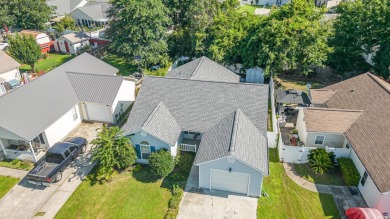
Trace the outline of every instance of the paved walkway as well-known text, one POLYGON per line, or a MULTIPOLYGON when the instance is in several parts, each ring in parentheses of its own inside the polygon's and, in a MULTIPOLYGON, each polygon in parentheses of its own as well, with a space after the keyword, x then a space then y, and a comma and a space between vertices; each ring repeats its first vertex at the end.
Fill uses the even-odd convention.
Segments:
POLYGON ((19 170, 5 167, 0 167, 0 175, 4 176, 8 176, 10 177, 22 179, 23 178, 27 175, 28 171, 23 170, 19 170))

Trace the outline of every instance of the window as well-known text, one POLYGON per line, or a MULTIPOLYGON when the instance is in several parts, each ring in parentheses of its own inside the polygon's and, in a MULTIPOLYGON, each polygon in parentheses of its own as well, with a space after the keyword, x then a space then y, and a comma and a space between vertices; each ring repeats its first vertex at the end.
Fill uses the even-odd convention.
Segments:
POLYGON ((72 113, 74 121, 77 119, 78 119, 77 109, 75 106, 72 110, 72 113))
POLYGON ((149 145, 142 145, 140 146, 141 148, 141 159, 148 159, 151 153, 151 150, 149 145))
POLYGON ((70 153, 67 149, 64 153, 65 157, 67 157, 71 154, 70 153))
POLYGON ((350 143, 348 142, 347 141, 346 148, 348 149, 352 147, 350 143))
POLYGON ((367 179, 368 175, 367 171, 365 171, 361 180, 362 187, 363 186, 364 186, 367 179))
POLYGON ((76 145, 74 145, 72 146, 68 149, 72 152, 79 147, 76 145))
POLYGON ((326 136, 316 136, 315 141, 315 143, 313 144, 318 145, 323 145, 325 137, 326 136))
POLYGON ((40 143, 43 144, 45 144, 45 141, 43 135, 41 134, 43 133, 39 134, 40 143))

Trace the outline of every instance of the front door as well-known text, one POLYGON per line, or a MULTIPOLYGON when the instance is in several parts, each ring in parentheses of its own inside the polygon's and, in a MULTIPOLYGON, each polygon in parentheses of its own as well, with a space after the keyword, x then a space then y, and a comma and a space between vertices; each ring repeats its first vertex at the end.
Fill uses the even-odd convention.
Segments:
POLYGON ((69 48, 67 41, 65 41, 65 46, 67 54, 68 53, 70 53, 69 48))

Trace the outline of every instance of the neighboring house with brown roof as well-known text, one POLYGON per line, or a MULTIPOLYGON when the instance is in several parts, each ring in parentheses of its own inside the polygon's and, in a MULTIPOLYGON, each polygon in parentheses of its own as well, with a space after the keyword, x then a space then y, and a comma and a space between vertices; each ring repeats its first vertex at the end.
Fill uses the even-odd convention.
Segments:
MULTIPOLYGON (((321 104, 327 109, 303 109, 301 114, 304 125, 307 131, 318 132, 316 136, 335 131, 344 133, 345 141, 342 146, 350 149, 349 157, 353 160, 360 174, 361 178, 358 187, 369 207, 376 208, 383 213, 385 212, 390 213, 390 109, 390 85, 385 81, 377 77, 370 73, 366 73, 324 88, 324 90, 311 90, 312 103, 321 104)), ((297 127, 302 125, 302 123, 297 122, 297 127)), ((315 140, 320 143, 321 137, 315 140)))
POLYGON ((4 95, 7 91, 20 84, 19 81, 21 80, 21 76, 19 70, 19 68, 20 64, 15 60, 4 52, 0 50, 0 95, 4 95))
POLYGON ((76 54, 81 53, 83 47, 88 46, 90 46, 90 41, 89 43, 90 38, 84 33, 80 32, 82 33, 72 33, 66 34, 57 39, 54 44, 55 51, 61 52, 63 53, 76 54))

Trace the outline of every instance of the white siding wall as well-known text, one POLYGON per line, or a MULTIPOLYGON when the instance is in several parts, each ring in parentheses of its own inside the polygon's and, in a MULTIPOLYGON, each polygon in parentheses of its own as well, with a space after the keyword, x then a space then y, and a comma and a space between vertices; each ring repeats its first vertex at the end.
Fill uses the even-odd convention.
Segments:
POLYGON ((390 192, 386 192, 388 193, 382 194, 380 195, 378 204, 377 204, 376 208, 382 213, 386 212, 389 213, 390 213, 390 192))
POLYGON ((73 118, 73 107, 65 114, 54 123, 46 129, 44 133, 46 137, 47 142, 50 148, 54 143, 55 143, 62 140, 63 139, 75 128, 81 123, 81 117, 79 108, 78 104, 75 106, 77 110, 78 117, 75 121, 73 118))
POLYGON ((50 39, 48 35, 44 33, 39 34, 36 38, 37 45, 38 44, 42 44, 51 42, 50 41, 50 39))
POLYGON ((204 163, 199 165, 199 185, 201 188, 210 189, 210 173, 211 169, 216 169, 228 171, 231 167, 233 172, 245 173, 250 174, 249 196, 260 197, 261 193, 262 183, 263 179, 263 175, 259 172, 250 167, 236 159, 234 163, 232 164, 227 161, 227 157, 213 161, 204 163))
POLYGON ((124 80, 120 88, 114 101, 111 109, 113 113, 112 114, 114 119, 116 118, 115 115, 118 114, 123 108, 123 112, 134 102, 135 98, 135 82, 131 81, 124 80))
POLYGON ((21 79, 20 72, 19 74, 19 69, 17 68, 3 73, 0 73, 0 77, 4 79, 5 81, 9 81, 14 79, 19 80, 21 79))
POLYGON ((111 112, 111 107, 107 105, 99 103, 95 103, 83 102, 79 104, 81 104, 81 111, 83 120, 90 121, 95 121, 109 123, 114 123, 113 118, 111 112))
POLYGON ((345 140, 345 136, 343 134, 333 133, 320 133, 308 132, 307 134, 307 138, 305 144, 305 146, 311 147, 316 146, 326 146, 334 148, 342 148, 345 140), (324 142, 323 145, 314 145, 316 136, 325 136, 324 142))
POLYGON ((304 115, 303 108, 300 108, 298 113, 296 125, 296 129, 298 130, 298 135, 300 139, 300 141, 304 142, 306 145, 307 141, 307 136, 306 125, 304 119, 304 115))

